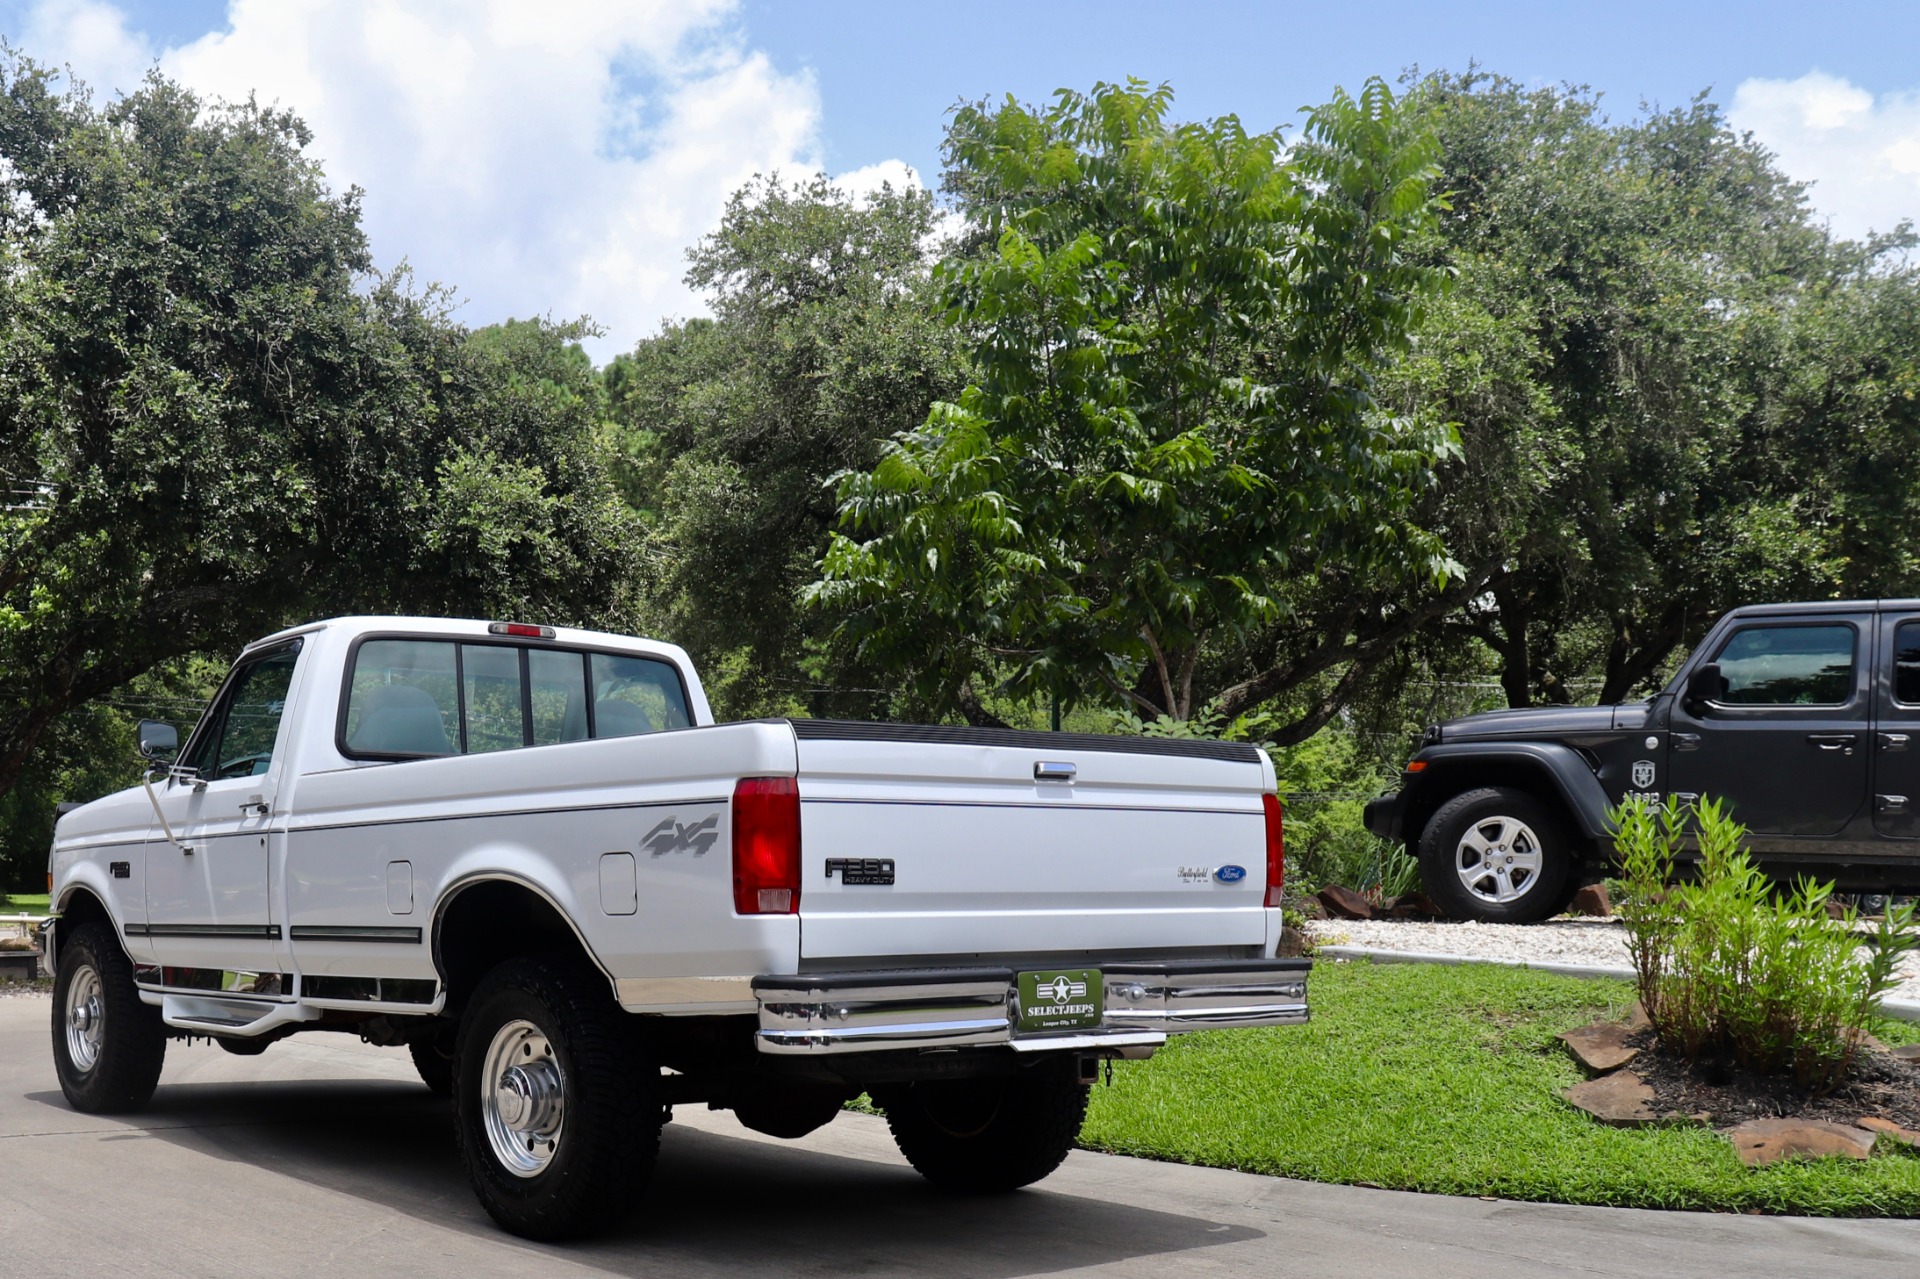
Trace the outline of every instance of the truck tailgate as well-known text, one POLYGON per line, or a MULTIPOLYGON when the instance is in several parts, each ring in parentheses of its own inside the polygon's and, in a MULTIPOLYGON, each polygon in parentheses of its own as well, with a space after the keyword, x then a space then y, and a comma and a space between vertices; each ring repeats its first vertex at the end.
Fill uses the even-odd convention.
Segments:
POLYGON ((1263 792, 1271 788, 1271 769, 1260 752, 1242 744, 795 720, 802 817, 801 954, 808 966, 844 959, 1190 951, 1259 948, 1267 942, 1263 792))

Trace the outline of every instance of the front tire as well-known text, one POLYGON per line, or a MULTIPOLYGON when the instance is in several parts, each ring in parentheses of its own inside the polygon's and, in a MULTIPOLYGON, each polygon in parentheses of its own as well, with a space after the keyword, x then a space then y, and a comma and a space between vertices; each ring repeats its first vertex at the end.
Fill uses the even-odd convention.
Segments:
POLYGON ((1057 1169, 1075 1143, 1085 1118, 1090 1088, 1079 1081, 1077 1063, 1070 1058, 1027 1066, 1011 1077, 921 1082, 876 1094, 899 1150, 916 1170, 941 1188, 965 1193, 1007 1192, 1039 1181, 1057 1169))
POLYGON ((117 1113, 138 1110, 150 1100, 162 1071, 167 1035, 158 1010, 141 1002, 130 963, 113 932, 101 923, 82 923, 61 947, 53 997, 52 1044, 58 1079, 69 1105, 85 1113, 117 1113))
POLYGON ((1528 793, 1507 787, 1484 787, 1466 792, 1445 803, 1430 819, 1422 836, 1419 857, 1423 887, 1436 904, 1452 917, 1491 923, 1536 922, 1563 911, 1574 886, 1572 844, 1558 815, 1528 793))
POLYGON ((504 962, 482 981, 463 1017, 455 1052, 456 1127, 463 1161, 481 1206, 508 1232, 536 1241, 574 1238, 611 1225, 634 1208, 657 1157, 662 1113, 636 1030, 594 974, 561 960, 528 958, 504 962))

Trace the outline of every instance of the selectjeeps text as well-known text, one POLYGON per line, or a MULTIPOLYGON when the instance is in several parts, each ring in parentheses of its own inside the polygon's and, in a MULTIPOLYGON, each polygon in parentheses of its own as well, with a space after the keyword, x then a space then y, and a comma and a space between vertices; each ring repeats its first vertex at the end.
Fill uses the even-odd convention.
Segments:
POLYGON ((928 1179, 959 1190, 1013 1189, 1051 1173, 1075 1141, 1099 1063, 1150 1055, 1172 1032, 1304 1022, 1307 963, 1278 956, 1283 848, 1274 773, 1264 753, 1238 744, 796 720, 714 725, 697 677, 681 649, 628 637, 518 624, 375 616, 333 620, 279 633, 247 648, 177 758, 174 729, 144 722, 140 748, 157 766, 147 782, 61 818, 51 856, 54 1057, 65 1096, 82 1111, 134 1109, 154 1092, 168 1040, 198 1036, 245 1055, 299 1031, 343 1031, 410 1050, 428 1087, 453 1096, 464 1163, 483 1206, 509 1231, 549 1239, 590 1229, 637 1204, 672 1105, 729 1106, 748 1127, 782 1137, 804 1136, 864 1090, 883 1109, 902 1153, 928 1179))
POLYGON ((1660 694, 1640 704, 1503 711, 1467 717, 1429 728, 1402 776, 1401 790, 1368 803, 1365 820, 1371 832, 1415 850, 1428 896, 1452 915, 1486 921, 1532 921, 1561 911, 1581 881, 1601 875, 1612 849, 1606 811, 1624 799, 1720 799, 1750 832, 1749 844, 1762 868, 1780 880, 1809 875, 1847 890, 1914 892, 1920 886, 1920 599, 1751 606, 1722 616, 1660 694))

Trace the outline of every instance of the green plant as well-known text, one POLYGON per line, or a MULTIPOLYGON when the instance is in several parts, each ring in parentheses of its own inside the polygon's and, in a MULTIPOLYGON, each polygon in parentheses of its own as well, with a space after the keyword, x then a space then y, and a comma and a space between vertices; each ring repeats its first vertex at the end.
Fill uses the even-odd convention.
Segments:
POLYGON ((1893 984, 1898 957, 1920 943, 1912 904, 1891 910, 1865 939, 1856 931, 1857 913, 1849 906, 1835 919, 1828 909, 1832 886, 1804 879, 1785 891, 1765 877, 1742 846, 1746 830, 1711 799, 1687 807, 1670 798, 1662 809, 1631 801, 1612 811, 1625 893, 1616 910, 1625 924, 1641 999, 1662 1047, 1695 1061, 1728 1058, 1755 1071, 1790 1074, 1822 1093, 1842 1080, 1859 1052, 1866 1023, 1893 984), (1675 883, 1675 848, 1690 836, 1698 846, 1698 874, 1692 882, 1675 883))

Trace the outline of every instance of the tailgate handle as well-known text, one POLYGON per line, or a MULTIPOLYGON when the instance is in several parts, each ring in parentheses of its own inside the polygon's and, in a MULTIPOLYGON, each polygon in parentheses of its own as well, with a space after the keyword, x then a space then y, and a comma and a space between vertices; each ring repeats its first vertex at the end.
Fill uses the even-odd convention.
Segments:
POLYGON ((1033 767, 1033 776, 1035 781, 1042 781, 1071 783, 1075 780, 1077 769, 1074 763, 1062 762, 1036 761, 1033 767))

